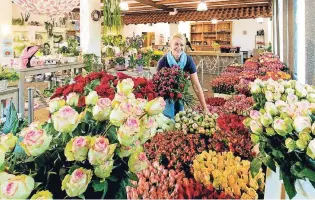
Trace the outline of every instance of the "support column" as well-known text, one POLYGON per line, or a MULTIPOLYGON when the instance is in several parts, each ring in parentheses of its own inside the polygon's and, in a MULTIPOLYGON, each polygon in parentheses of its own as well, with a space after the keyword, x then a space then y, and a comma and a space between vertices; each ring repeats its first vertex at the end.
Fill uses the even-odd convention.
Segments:
POLYGON ((305 0, 305 55, 305 65, 306 63, 305 72, 305 76, 306 74, 305 81, 306 83, 311 85, 315 85, 315 43, 314 39, 315 31, 315 22, 314 24, 315 14, 314 12, 315 8, 315 1, 313 0, 305 0))
POLYGON ((11 47, 10 46, 4 47, 3 44, 4 39, 8 39, 12 40, 12 1, 10 0, 1 0, 0 13, 0 64, 5 65, 10 65, 10 61, 13 57, 13 55, 9 57, 5 57, 3 53, 3 48, 11 48, 13 52, 13 48, 12 44, 11 47))
POLYGON ((101 39, 102 35, 101 32, 101 28, 102 18, 98 21, 93 21, 91 14, 94 10, 98 10, 101 11, 101 5, 99 0, 80 0, 80 37, 82 53, 85 54, 94 54, 100 57, 101 55, 101 39))

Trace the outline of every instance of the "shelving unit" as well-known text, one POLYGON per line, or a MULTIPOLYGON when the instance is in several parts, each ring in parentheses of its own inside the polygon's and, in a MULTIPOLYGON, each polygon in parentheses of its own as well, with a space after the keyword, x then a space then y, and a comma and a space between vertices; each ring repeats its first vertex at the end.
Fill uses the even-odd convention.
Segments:
POLYGON ((231 34, 232 36, 232 22, 221 22, 217 24, 213 24, 209 22, 202 22, 198 23, 192 23, 191 26, 191 36, 190 40, 193 47, 196 51, 211 51, 215 50, 212 47, 212 43, 216 41, 218 44, 223 45, 232 45, 231 34))
MULTIPOLYGON (((12 25, 13 39, 13 48, 15 52, 16 55, 17 53, 17 49, 19 48, 24 49, 25 46, 30 44, 32 42, 39 43, 37 44, 42 44, 46 42, 48 42, 48 37, 47 32, 44 26, 18 26, 14 25, 13 27, 12 25)), ((56 35, 62 35, 64 40, 66 39, 66 33, 68 29, 66 28, 54 27, 53 30, 53 34, 56 35)))
POLYGON ((260 49, 264 48, 265 44, 265 35, 255 35, 255 49, 260 49))

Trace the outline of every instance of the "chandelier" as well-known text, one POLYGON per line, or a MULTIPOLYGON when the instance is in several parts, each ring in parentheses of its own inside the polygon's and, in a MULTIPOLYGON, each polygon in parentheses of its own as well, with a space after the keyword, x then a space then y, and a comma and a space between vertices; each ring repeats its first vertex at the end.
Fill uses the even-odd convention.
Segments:
POLYGON ((80 1, 81 0, 13 0, 13 2, 20 6, 22 9, 28 12, 38 15, 44 15, 52 17, 52 16, 56 16, 65 14, 70 12, 79 5, 80 1))

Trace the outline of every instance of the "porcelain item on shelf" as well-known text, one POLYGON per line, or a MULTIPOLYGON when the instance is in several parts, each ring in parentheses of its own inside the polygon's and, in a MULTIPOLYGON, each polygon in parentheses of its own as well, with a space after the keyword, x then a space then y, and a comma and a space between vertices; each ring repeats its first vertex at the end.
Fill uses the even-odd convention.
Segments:
POLYGON ((0 91, 6 90, 8 85, 8 80, 0 80, 0 91))

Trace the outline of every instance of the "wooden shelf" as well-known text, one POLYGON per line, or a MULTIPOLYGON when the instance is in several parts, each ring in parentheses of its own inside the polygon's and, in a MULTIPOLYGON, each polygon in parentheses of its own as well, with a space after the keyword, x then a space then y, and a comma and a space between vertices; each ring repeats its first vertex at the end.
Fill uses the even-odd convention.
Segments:
POLYGON ((198 22, 196 23, 192 23, 190 29, 191 27, 191 34, 190 41, 192 42, 192 46, 194 46, 196 51, 204 51, 209 49, 209 48, 213 49, 212 47, 212 43, 216 41, 220 44, 223 45, 232 45, 232 22, 220 22, 217 24, 213 24, 210 22, 198 22), (198 42, 201 44, 199 45, 193 44, 193 42, 198 42), (207 45, 204 44, 206 41, 207 45), (199 31, 202 30, 202 32, 199 31))

